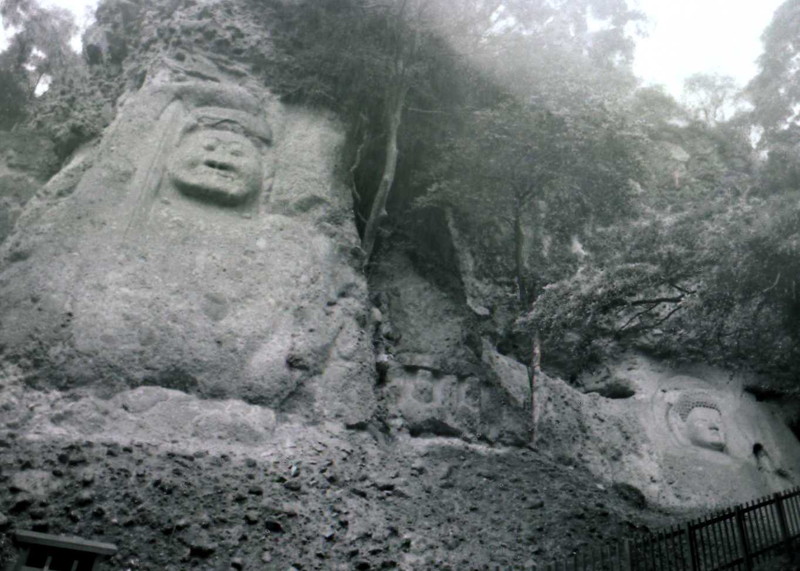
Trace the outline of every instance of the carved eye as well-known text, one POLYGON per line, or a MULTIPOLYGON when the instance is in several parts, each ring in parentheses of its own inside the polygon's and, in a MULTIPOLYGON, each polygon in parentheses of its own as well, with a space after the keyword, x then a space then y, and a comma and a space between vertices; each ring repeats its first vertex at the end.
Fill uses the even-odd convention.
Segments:
POLYGON ((205 143, 203 149, 209 151, 214 151, 216 148, 216 143, 208 142, 206 143, 205 143))
POLYGON ((226 149, 230 155, 236 157, 240 157, 244 155, 244 150, 243 146, 239 143, 234 141, 232 141, 226 144, 226 149))

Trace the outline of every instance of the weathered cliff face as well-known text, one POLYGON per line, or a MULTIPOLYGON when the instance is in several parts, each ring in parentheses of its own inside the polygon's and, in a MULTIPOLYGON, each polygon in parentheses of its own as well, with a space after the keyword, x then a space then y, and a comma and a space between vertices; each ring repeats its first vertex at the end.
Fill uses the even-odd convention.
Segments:
POLYGON ((396 252, 381 259, 372 276, 372 287, 380 292, 378 296, 383 320, 378 331, 385 375, 381 391, 387 403, 389 425, 416 435, 438 435, 524 446, 530 440, 531 422, 527 371, 521 363, 499 354, 489 340, 481 337, 481 318, 466 305, 463 298, 425 278, 404 253, 396 252))
POLYGON ((622 380, 636 391, 625 408, 635 421, 642 443, 636 454, 639 470, 630 470, 627 477, 655 502, 666 506, 697 505, 729 505, 786 489, 800 484, 800 445, 789 427, 795 410, 787 403, 759 401, 745 390, 747 386, 757 384, 751 374, 735 373, 699 364, 672 367, 637 355, 632 355, 608 368, 609 377, 622 380))
MULTIPOLYGON (((369 296, 341 157, 346 129, 326 112, 281 103, 269 90, 269 5, 247 2, 190 2, 107 2, 86 42, 93 82, 116 116, 102 136, 79 149, 30 201, 47 168, 6 151, 0 183, 17 228, 2 245, 0 298, 0 529, 10 526, 114 540, 122 548, 113 565, 128 569, 249 568, 343 569, 517 566, 545 561, 583 543, 598 543, 641 526, 665 523, 664 515, 642 514, 613 484, 635 485, 651 503, 681 507, 713 504, 738 483, 724 471, 747 475, 737 500, 790 485, 800 472, 796 446, 780 414, 731 390, 718 396, 719 380, 668 383, 679 371, 652 372, 643 361, 612 375, 624 388, 625 400, 583 394, 559 380, 542 376, 532 403, 526 365, 496 349, 515 299, 478 270, 458 229, 447 220, 430 235, 453 258, 437 272, 413 262, 414 252, 387 249, 372 267, 369 296)), ((0 538, 0 558, 11 550, 0 538)))
POLYGON ((0 338, 4 362, 14 366, 32 387, 68 390, 86 386, 103 399, 143 386, 157 386, 215 399, 239 399, 306 420, 337 420, 359 426, 372 419, 380 399, 383 421, 416 435, 442 434, 522 445, 530 438, 524 372, 508 376, 491 344, 473 332, 475 316, 442 292, 428 295, 426 281, 393 258, 382 262, 388 272, 377 269, 375 289, 390 291, 386 308, 401 333, 385 386, 380 386, 373 348, 376 312, 369 309, 349 194, 341 166, 344 127, 325 113, 281 104, 262 84, 269 79, 271 7, 211 2, 178 4, 107 2, 98 13, 98 24, 85 38, 92 85, 116 106, 116 117, 101 138, 80 149, 31 204, 4 247, 0 281, 0 338), (430 317, 442 317, 432 328, 430 317))
POLYGON ((143 87, 127 98, 117 117, 91 155, 66 168, 84 170, 68 197, 46 190, 28 210, 6 248, 7 263, 0 278, 2 323, 0 337, 6 359, 19 365, 38 386, 66 388, 90 384, 107 393, 141 385, 159 385, 213 397, 235 397, 314 418, 340 418, 349 423, 364 421, 373 413, 371 351, 365 331, 367 320, 365 283, 354 265, 355 230, 348 220, 345 188, 336 182, 335 168, 342 136, 337 124, 313 112, 288 110, 270 101, 268 92, 239 87, 221 73, 205 72, 217 81, 186 81, 183 66, 166 60, 151 67, 143 87))
POLYGON ((373 277, 373 286, 383 291, 381 332, 386 358, 386 381, 391 423, 415 434, 435 434, 510 443, 528 442, 562 462, 588 468, 603 485, 621 484, 638 489, 644 502, 672 509, 731 505, 795 486, 800 482, 800 444, 790 428, 796 409, 778 402, 761 402, 744 389, 759 384, 754 376, 696 364, 670 365, 636 354, 627 354, 605 365, 602 374, 587 375, 572 385, 546 374, 537 379, 531 404, 526 367, 511 356, 500 354, 490 340, 504 309, 502 299, 474 285, 484 279, 470 271, 468 247, 455 232, 451 238, 461 278, 443 286, 437 268, 413 263, 400 252, 387 256, 373 277))

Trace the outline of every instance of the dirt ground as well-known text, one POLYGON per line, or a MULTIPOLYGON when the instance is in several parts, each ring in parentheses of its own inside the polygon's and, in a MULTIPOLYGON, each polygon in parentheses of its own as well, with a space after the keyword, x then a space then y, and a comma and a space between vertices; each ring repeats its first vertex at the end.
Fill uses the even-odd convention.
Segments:
POLYGON ((624 490, 608 489, 582 468, 559 464, 531 449, 493 448, 444 438, 391 440, 379 433, 352 431, 336 434, 301 435, 292 448, 272 453, 268 461, 237 453, 177 452, 152 444, 23 440, 10 431, 0 437, 0 524, 4 533, 0 549, 3 562, 14 556, 9 533, 18 528, 112 542, 120 549, 107 568, 128 570, 237 569, 488 569, 495 565, 535 566, 585 546, 598 546, 619 536, 628 536, 674 522, 687 515, 650 511, 624 490))

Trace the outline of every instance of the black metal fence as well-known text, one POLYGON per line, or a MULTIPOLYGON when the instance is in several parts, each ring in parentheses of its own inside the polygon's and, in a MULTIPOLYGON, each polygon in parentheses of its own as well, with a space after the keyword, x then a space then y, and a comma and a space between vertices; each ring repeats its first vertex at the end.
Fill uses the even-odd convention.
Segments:
POLYGON ((701 518, 632 540, 624 540, 613 546, 592 550, 585 550, 565 560, 545 565, 543 571, 698 571, 753 570, 773 557, 782 553, 789 553, 800 537, 800 487, 730 508, 714 512, 701 518))

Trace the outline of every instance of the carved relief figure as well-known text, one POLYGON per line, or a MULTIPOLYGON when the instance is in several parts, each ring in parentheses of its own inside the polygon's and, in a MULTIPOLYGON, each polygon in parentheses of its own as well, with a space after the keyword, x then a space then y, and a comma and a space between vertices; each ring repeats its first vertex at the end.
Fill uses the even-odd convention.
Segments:
POLYGON ((218 107, 200 107, 192 111, 191 118, 183 129, 178 145, 167 160, 167 172, 170 180, 183 195, 225 206, 238 206, 245 203, 257 195, 262 186, 264 177, 262 158, 262 147, 271 142, 271 132, 264 120, 243 111, 218 107))
POLYGON ((338 124, 304 108, 288 110, 256 83, 220 76, 220 81, 190 79, 168 64, 150 71, 146 84, 128 96, 85 167, 75 168, 76 187, 66 195, 51 192, 30 208, 10 249, 36 253, 0 266, 0 342, 7 356, 27 365, 26 373, 42 386, 91 387, 105 396, 143 385, 154 385, 215 399, 236 398, 308 418, 342 419, 350 425, 370 417, 375 406, 370 368, 364 366, 372 354, 362 323, 367 301, 365 283, 348 254, 357 242, 355 227, 346 219, 322 232, 311 216, 280 214, 268 203, 277 164, 283 168, 277 183, 284 203, 293 203, 307 196, 321 196, 321 208, 347 209, 347 196, 335 170, 343 134, 338 124), (279 128, 280 144, 275 145, 267 117, 279 128))
POLYGON ((683 443, 717 451, 724 451, 726 446, 724 424, 720 407, 712 395, 702 391, 694 390, 683 392, 669 410, 668 417, 671 428, 683 443))

